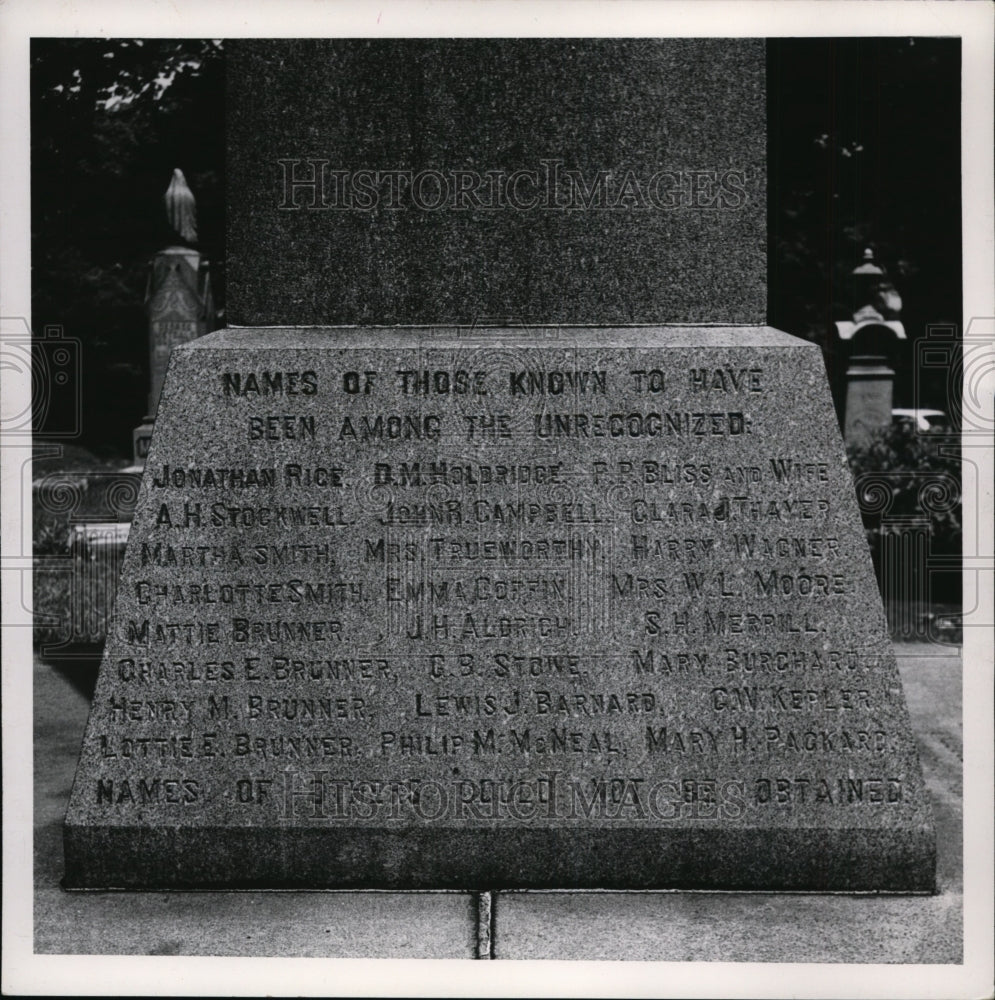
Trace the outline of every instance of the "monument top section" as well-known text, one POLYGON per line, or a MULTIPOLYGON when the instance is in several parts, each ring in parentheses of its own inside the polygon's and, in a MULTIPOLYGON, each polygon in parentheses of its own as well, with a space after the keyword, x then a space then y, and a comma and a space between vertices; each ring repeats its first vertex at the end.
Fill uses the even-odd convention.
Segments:
POLYGON ((229 322, 238 325, 434 324, 479 322, 763 324, 766 318, 765 42, 753 39, 284 39, 232 41, 228 58, 228 228, 229 322))
POLYGON ((164 196, 167 217, 172 230, 179 238, 192 245, 197 245, 197 222, 195 198, 188 185, 181 169, 175 168, 168 188, 164 196))

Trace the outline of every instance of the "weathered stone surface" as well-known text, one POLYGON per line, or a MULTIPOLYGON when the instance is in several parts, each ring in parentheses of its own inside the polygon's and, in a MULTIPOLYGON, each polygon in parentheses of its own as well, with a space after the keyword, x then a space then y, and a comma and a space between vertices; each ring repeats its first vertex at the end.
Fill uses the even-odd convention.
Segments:
POLYGON ((65 829, 67 886, 689 887, 930 891, 934 882, 936 836, 818 348, 765 328, 671 328, 578 330, 228 330, 176 349, 171 360, 65 829))
POLYGON ((228 66, 227 260, 229 321, 235 325, 287 325, 509 322, 564 323, 762 323, 766 321, 766 142, 764 40, 734 39, 328 39, 234 40, 226 43, 228 66))
MULTIPOLYGON (((149 316, 150 390, 148 401, 148 417, 154 417, 171 351, 177 346, 201 336, 214 327, 213 298, 209 284, 207 263, 196 250, 184 247, 172 247, 157 253, 151 265, 150 294, 147 306, 149 316)), ((136 461, 140 458, 136 439, 136 461)))

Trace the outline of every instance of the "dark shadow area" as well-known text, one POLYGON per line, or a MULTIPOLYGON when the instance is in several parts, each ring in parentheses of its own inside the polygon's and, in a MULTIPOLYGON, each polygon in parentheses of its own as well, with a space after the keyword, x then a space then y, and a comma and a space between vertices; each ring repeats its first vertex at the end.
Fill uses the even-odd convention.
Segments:
POLYGON ((823 345, 831 378, 835 381, 835 355, 829 336, 836 320, 848 318, 854 306, 850 274, 870 245, 902 296, 901 313, 909 339, 897 358, 895 407, 948 407, 950 399, 949 371, 958 361, 951 355, 944 364, 918 362, 916 346, 935 327, 962 325, 960 93, 960 40, 955 38, 776 38, 767 41, 768 165, 768 320, 774 327, 823 345))
POLYGON ((50 375, 34 398, 33 425, 36 436, 81 445, 100 457, 125 458, 131 455, 131 430, 144 416, 149 366, 145 306, 150 258, 171 238, 161 203, 174 168, 181 167, 197 199, 200 242, 204 255, 211 259, 215 299, 223 307, 225 120, 223 45, 204 39, 93 39, 49 38, 31 40, 31 137, 32 309, 35 365, 50 375))
POLYGON ((88 700, 92 702, 99 670, 102 647, 80 646, 64 650, 64 655, 72 655, 79 658, 68 661, 64 659, 43 661, 56 673, 72 686, 74 690, 88 700))

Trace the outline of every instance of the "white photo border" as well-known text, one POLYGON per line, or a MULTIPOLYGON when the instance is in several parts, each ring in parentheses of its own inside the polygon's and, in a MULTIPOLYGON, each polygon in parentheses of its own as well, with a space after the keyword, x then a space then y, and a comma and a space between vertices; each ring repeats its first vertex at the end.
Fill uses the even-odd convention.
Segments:
MULTIPOLYGON (((30 595, 31 484, 22 482, 16 447, 3 447, 0 551, 3 555, 3 990, 7 994, 203 995, 648 996, 943 997, 992 995, 993 784, 992 535, 993 446, 991 441, 974 451, 982 487, 977 496, 964 498, 981 528, 977 562, 984 585, 964 631, 964 965, 846 965, 607 962, 491 962, 34 955, 33 951, 32 760, 31 628, 29 613, 21 607, 21 581, 30 595)), ((383 0, 373 3, 308 0, 93 0, 85 5, 43 0, 1 0, 0 13, 0 317, 30 317, 29 41, 33 37, 353 37, 732 36, 958 36, 962 43, 963 328, 978 337, 995 337, 993 222, 993 9, 985 3, 833 0, 699 0, 619 0, 615 2, 534 0, 383 0)), ((30 380, 4 371, 0 401, 4 415, 23 412, 30 380)), ((991 355, 974 388, 984 425, 992 427, 995 358, 991 355)))

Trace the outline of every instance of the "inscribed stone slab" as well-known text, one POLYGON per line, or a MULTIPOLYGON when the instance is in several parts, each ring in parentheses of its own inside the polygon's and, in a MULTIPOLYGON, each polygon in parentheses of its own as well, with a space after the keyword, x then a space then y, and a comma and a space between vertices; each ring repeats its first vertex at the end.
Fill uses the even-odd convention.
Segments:
POLYGON ((930 891, 934 883, 935 837, 905 704, 818 348, 767 328, 580 329, 226 330, 176 349, 171 360, 65 829, 66 885, 97 887, 663 887, 930 891))

